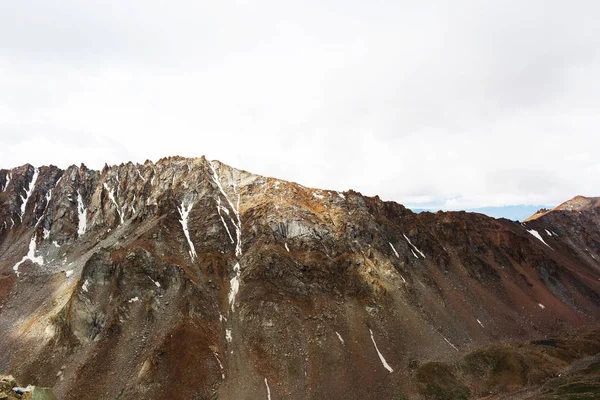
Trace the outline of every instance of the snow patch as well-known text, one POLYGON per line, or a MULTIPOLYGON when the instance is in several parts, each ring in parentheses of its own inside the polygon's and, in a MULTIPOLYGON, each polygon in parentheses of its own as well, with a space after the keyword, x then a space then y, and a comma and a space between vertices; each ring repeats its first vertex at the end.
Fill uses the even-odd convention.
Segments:
MULTIPOLYGON (((413 244, 412 243, 408 237, 404 234, 403 235, 404 237, 412 248, 416 251, 424 258, 426 258, 426 256, 413 244)), ((414 255, 414 252, 413 253, 414 255)))
POLYGON ((399 258, 399 255, 395 248, 391 242, 388 242, 392 249, 396 257, 399 258))
POLYGON ((137 170, 136 168, 138 176, 145 182, 146 182, 146 178, 144 178, 138 168, 137 170))
POLYGON ((6 182, 3 188, 2 187, 2 192, 6 191, 7 188, 11 180, 11 172, 9 171, 7 171, 5 178, 6 178, 6 182))
POLYGON ((213 354, 217 361, 219 365, 221 373, 222 379, 223 380, 225 379, 225 375, 224 368, 220 360, 216 351, 213 351, 213 354))
POLYGON ((315 192, 313 192, 312 196, 319 199, 323 199, 325 197, 322 195, 318 194, 315 192))
POLYGON ((265 376, 264 381, 267 391, 267 399, 270 400, 271 400, 271 394, 267 379, 265 376))
MULTIPOLYGON (((217 186, 220 192, 223 196, 229 205, 236 217, 237 223, 234 219, 230 217, 230 219, 236 230, 236 248, 235 253, 238 257, 242 255, 241 228, 241 221, 239 213, 240 196, 238 193, 237 204, 237 209, 233 204, 227 195, 223 188, 216 170, 211 162, 208 162, 213 174, 213 180, 217 186)), ((220 198, 218 201, 219 210, 220 209, 225 207, 220 206, 220 198)), ((237 191, 236 187, 234 185, 234 191, 237 191)))
POLYGON ((121 210, 114 196, 114 190, 109 188, 107 184, 103 182, 103 187, 107 190, 111 203, 114 204, 117 209, 117 213, 118 213, 120 219, 120 223, 123 224, 124 220, 121 210))
POLYGON ((335 332, 338 338, 342 344, 346 344, 345 343, 341 335, 336 331, 337 332, 335 332))
POLYGON ((73 275, 74 271, 72 270, 68 270, 66 271, 65 272, 66 278, 68 278, 73 275))
POLYGON ((276 188, 276 190, 279 186, 281 182, 280 181, 276 181, 274 184, 274 188, 276 188))
POLYGON ((53 241, 52 243, 56 248, 60 248, 60 246, 57 241, 53 241))
POLYGON ((190 248, 189 253, 192 261, 196 258, 197 254, 194 246, 191 240, 190 235, 188 228, 188 218, 190 210, 192 209, 193 203, 191 203, 186 206, 184 200, 182 200, 181 206, 178 210, 181 217, 180 223, 181 223, 187 241, 190 248))
POLYGON ((50 230, 49 230, 45 228, 43 230, 43 238, 44 240, 49 238, 50 234, 50 230))
POLYGON ((159 282, 158 281, 154 281, 150 276, 147 277, 154 283, 156 287, 160 288, 161 286, 159 282))
POLYGON ((287 243, 284 244, 284 245, 288 253, 289 252, 290 252, 289 248, 287 243))
POLYGON ((221 213, 221 210, 226 211, 226 214, 229 215, 229 210, 228 212, 227 208, 221 206, 221 202, 220 198, 217 198, 217 209, 218 213, 223 225, 224 226, 232 244, 235 244, 235 240, 234 240, 226 223, 221 213))
POLYGON ((241 270, 240 267, 239 262, 237 262, 234 267, 234 271, 235 275, 230 281, 230 289, 228 297, 232 313, 235 309, 235 298, 239 290, 241 270))
POLYGON ((50 201, 52 197, 52 189, 49 189, 45 196, 45 200, 46 200, 44 208, 40 216, 36 222, 36 228, 43 217, 49 205, 50 201))
POLYGON ((231 343, 232 341, 232 330, 230 329, 226 329, 225 335, 226 337, 227 342, 231 343))
POLYGON ((87 286, 89 282, 88 282, 87 278, 82 285, 82 289, 84 292, 88 292, 88 286, 87 286))
POLYGON ((545 306, 543 304, 539 303, 538 302, 538 306, 542 309, 545 309, 545 306))
POLYGON ((87 210, 83 203, 83 199, 78 189, 77 193, 78 211, 78 235, 81 236, 86 233, 87 225, 87 210))
POLYGON ((483 328, 484 328, 484 326, 480 320, 478 318, 477 320, 478 324, 483 328))
POLYGON ((527 231, 542 242, 543 244, 552 249, 543 239, 542 237, 537 231, 532 229, 533 230, 527 230, 527 231))
POLYGON ((128 303, 132 303, 140 301, 140 300, 137 296, 128 300, 128 303))
POLYGON ((25 211, 27 203, 33 192, 39 174, 39 170, 35 167, 34 174, 26 192, 26 193, 25 197, 21 196, 22 201, 21 208, 20 218, 22 222, 25 211))
POLYGON ((44 261, 42 256, 35 256, 36 246, 36 235, 34 234, 30 241, 28 253, 22 258, 22 260, 17 263, 12 267, 18 278, 20 274, 18 269, 21 264, 27 260, 29 260, 33 263, 37 264, 42 267, 44 261))
POLYGON ((389 371, 390 373, 394 371, 393 370, 386 361, 381 353, 378 348, 374 338, 373 333, 371 329, 369 329, 370 334, 371 338, 372 341, 379 357, 381 362, 385 369, 389 371))
POLYGON ((343 199, 345 200, 346 199, 344 194, 339 192, 337 192, 338 196, 343 199))

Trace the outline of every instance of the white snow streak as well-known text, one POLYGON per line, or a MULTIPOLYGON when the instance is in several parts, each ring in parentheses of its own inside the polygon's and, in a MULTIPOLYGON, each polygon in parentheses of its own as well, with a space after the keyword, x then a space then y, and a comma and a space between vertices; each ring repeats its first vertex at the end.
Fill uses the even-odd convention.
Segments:
POLYGON ((267 379, 265 376, 264 382, 267 390, 267 399, 270 400, 271 400, 271 394, 267 379))
POLYGON ((190 210, 192 209, 193 203, 188 204, 186 208, 185 201, 182 200, 181 207, 182 208, 178 208, 181 218, 180 222, 183 228, 184 234, 188 242, 190 249, 189 253, 192 261, 196 258, 197 254, 194 246, 191 240, 190 235, 188 228, 188 218, 190 210))
MULTIPOLYGON (((214 167, 210 161, 209 164, 213 173, 213 180, 219 189, 221 193, 225 199, 236 216, 237 222, 230 216, 230 219, 236 230, 236 248, 235 252, 238 257, 242 255, 241 232, 241 221, 239 213, 239 208, 240 196, 238 193, 237 205, 237 209, 230 200, 223 188, 221 184, 220 179, 214 167)), ((218 201, 219 210, 225 208, 220 205, 220 201, 218 201)))
POLYGON ((107 183, 103 183, 104 188, 108 191, 110 201, 114 204, 117 209, 117 213, 118 213, 120 219, 120 223, 123 224, 124 220, 121 210, 114 196, 114 191, 108 187, 107 183))
POLYGON ((80 193, 78 189, 77 193, 78 211, 78 235, 80 236, 84 234, 85 234, 87 227, 87 208, 84 206, 81 194, 80 193))
POLYGON ((35 184, 37 180, 39 174, 39 170, 37 168, 34 170, 34 174, 26 192, 26 196, 25 197, 21 196, 22 201, 21 208, 20 218, 22 222, 25 211, 27 203, 35 187, 35 184))
POLYGON ((377 352, 381 362, 385 369, 389 371, 390 373, 394 371, 393 370, 386 361, 383 356, 380 352, 374 339, 373 333, 371 329, 369 329, 370 335, 375 348, 377 352))
MULTIPOLYGON (((49 205, 50 201, 52 197, 52 189, 49 189, 45 196, 46 202, 44 208, 44 209, 41 215, 38 219, 36 223, 36 228, 37 226, 43 217, 49 205)), ((45 236, 44 239, 46 238, 45 236)))
POLYGON ((411 249, 411 251, 414 257, 418 259, 419 258, 415 252, 413 252, 415 251, 411 249))
POLYGON ((144 178, 139 170, 140 169, 136 169, 139 176, 144 182, 146 182, 146 178, 144 178))
POLYGON ((484 326, 480 320, 478 318, 477 321, 482 328, 484 327, 484 326))
POLYGON ((406 283, 406 281, 404 277, 400 274, 401 280, 402 278, 403 283, 406 283))
POLYGON ((224 368, 220 360, 216 351, 213 351, 213 354, 217 361, 220 367, 221 375, 223 380, 225 379, 225 375, 224 368))
POLYGON ((221 201, 219 196, 217 199, 217 210, 220 218, 223 224, 230 239, 232 244, 235 244, 235 240, 234 240, 226 223, 221 213, 221 210, 225 211, 228 216, 229 214, 229 210, 228 212, 227 208, 221 206, 221 201))
POLYGON ((338 196, 343 199, 345 200, 345 195, 343 193, 337 192, 338 196))
POLYGON ((235 309, 235 298, 239 290, 241 270, 239 262, 235 264, 234 269, 235 274, 233 278, 231 278, 230 283, 230 289, 228 297, 232 313, 235 309))
POLYGON ((449 340, 442 336, 447 343, 453 348, 457 351, 459 351, 457 347, 449 341, 449 340))
POLYGON ((313 192, 312 196, 319 199, 323 199, 325 197, 322 195, 318 194, 315 192, 313 192))
MULTIPOLYGON (((235 300, 240 287, 241 269, 239 260, 242 255, 242 228, 240 214, 240 202, 241 196, 237 191, 237 187, 235 183, 233 185, 233 190, 237 197, 237 205, 235 206, 229 198, 222 185, 216 170, 212 162, 208 162, 212 172, 212 179, 217 186, 221 194, 225 199, 231 210, 235 216, 234 220, 226 206, 221 204, 221 198, 217 195, 217 211, 232 243, 235 243, 235 255, 238 259, 233 268, 234 275, 230 280, 230 288, 228 298, 231 313, 235 312, 235 300), (235 229, 236 233, 235 242, 221 212, 222 210, 228 217, 235 229)), ((226 340, 231 343, 232 341, 232 329, 226 328, 226 340)))
POLYGON ((160 283, 158 281, 154 281, 151 277, 148 276, 149 279, 159 288, 161 287, 160 283))
POLYGON ((528 232, 538 239, 544 244, 548 247, 552 249, 552 247, 551 247, 545 242, 541 236, 537 231, 532 229, 533 230, 527 230, 528 232))
POLYGON ((88 286, 87 286, 89 282, 88 282, 87 278, 82 285, 82 289, 84 292, 88 292, 88 286))
POLYGON ((545 306, 543 304, 539 303, 538 302, 538 306, 542 309, 545 309, 545 306))
POLYGON ((284 245, 288 253, 289 252, 290 252, 289 248, 287 243, 284 244, 284 245))
POLYGON ((337 332, 335 332, 338 338, 342 344, 346 344, 345 343, 341 335, 336 331, 337 332))
POLYGON ((19 273, 18 269, 21 264, 27 260, 29 260, 33 263, 35 263, 41 266, 44 262, 43 257, 41 256, 35 257, 36 245, 36 236, 35 233, 31 240, 29 246, 29 250, 27 254, 22 258, 22 260, 17 263, 13 266, 13 269, 19 278, 19 273))
POLYGON ((7 171, 6 176, 6 182, 2 190, 2 192, 6 191, 7 187, 11 180, 11 172, 9 171, 7 171))
POLYGON ((395 248, 391 242, 388 242, 392 249, 396 257, 399 258, 399 255, 395 248))
POLYGON ((426 258, 426 256, 413 244, 412 243, 408 237, 404 234, 403 235, 411 247, 415 250, 424 258, 426 258))

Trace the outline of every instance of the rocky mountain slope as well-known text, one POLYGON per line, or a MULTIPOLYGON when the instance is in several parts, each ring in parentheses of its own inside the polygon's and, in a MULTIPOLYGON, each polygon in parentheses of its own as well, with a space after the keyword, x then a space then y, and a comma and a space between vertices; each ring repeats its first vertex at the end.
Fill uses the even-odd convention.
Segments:
POLYGON ((541 209, 525 220, 525 221, 529 221, 534 220, 542 216, 552 212, 561 211, 589 211, 600 207, 600 197, 593 197, 577 196, 562 203, 556 207, 552 209, 541 209))
MULTIPOLYGON (((600 324, 600 207, 591 207, 575 212, 563 208, 522 224, 465 212, 412 213, 401 205, 351 191, 342 193, 307 188, 295 183, 259 176, 213 161, 175 157, 139 165, 130 163, 94 171, 83 166, 67 168, 23 166, 0 172, 0 370, 18 376, 21 381, 52 387, 59 399, 295 399, 444 398, 445 393, 464 398, 497 395, 543 381, 572 361, 598 353, 600 340, 593 332, 600 324), (499 345, 518 352, 516 365, 546 372, 514 382, 512 372, 498 377, 491 389, 466 378, 467 370, 454 368, 474 354, 487 354, 495 372, 507 353, 491 351, 499 345), (568 336, 575 344, 556 356, 545 355, 524 360, 519 343, 568 336), (461 382, 456 392, 436 388, 439 382, 461 382), (530 367, 541 356, 553 368, 530 367)), ((481 371, 489 367, 475 363, 481 371)))

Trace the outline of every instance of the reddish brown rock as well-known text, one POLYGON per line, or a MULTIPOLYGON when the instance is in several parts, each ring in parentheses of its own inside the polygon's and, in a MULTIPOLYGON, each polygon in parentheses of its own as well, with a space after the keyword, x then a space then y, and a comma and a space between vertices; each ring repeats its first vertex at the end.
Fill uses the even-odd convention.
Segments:
POLYGON ((437 370, 455 384, 456 393, 478 393, 475 384, 436 363, 415 371, 420 364, 448 362, 504 341, 526 341, 566 335, 585 335, 600 323, 600 210, 596 207, 556 210, 522 224, 465 212, 414 213, 398 204, 364 196, 354 191, 338 193, 259 176, 208 160, 174 157, 139 165, 130 163, 95 171, 73 166, 63 171, 55 167, 39 167, 35 187, 28 187, 37 169, 29 165, 11 170, 7 186, 7 170, 0 171, 0 354, 0 369, 52 388, 60 399, 134 398, 176 398, 267 399, 267 386, 273 399, 356 399, 425 396, 421 381, 437 370), (21 221, 22 198, 30 192, 21 221), (12 268, 21 261, 18 278, 12 268))

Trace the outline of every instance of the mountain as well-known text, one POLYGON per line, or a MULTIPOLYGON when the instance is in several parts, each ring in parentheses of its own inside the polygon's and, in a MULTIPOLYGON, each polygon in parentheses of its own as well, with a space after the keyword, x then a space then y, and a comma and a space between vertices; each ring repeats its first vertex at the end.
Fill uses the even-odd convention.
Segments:
POLYGON ((524 221, 531 221, 549 213, 560 211, 574 211, 579 212, 584 211, 588 211, 600 208, 600 197, 587 197, 579 195, 563 203, 552 209, 541 208, 528 218, 524 221))
POLYGON ((350 191, 343 193, 304 187, 298 184, 252 174, 215 161, 172 157, 142 164, 126 163, 96 171, 84 167, 24 166, 0 172, 0 371, 13 374, 21 381, 51 387, 59 399, 343 399, 470 398, 500 396, 526 388, 559 393, 585 381, 588 389, 595 384, 594 359, 600 350, 600 210, 594 206, 575 212, 563 208, 523 224, 466 212, 415 213, 398 204, 350 191))
MULTIPOLYGON (((498 206, 482 207, 465 209, 464 211, 483 214, 495 218, 504 218, 516 221, 523 221, 545 206, 540 205, 511 205, 507 206, 498 206)), ((435 211, 431 209, 411 208, 412 211, 418 213, 426 211, 435 211)))

